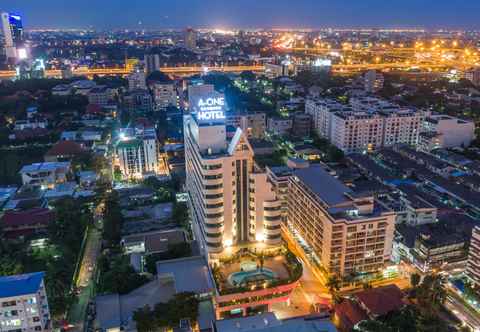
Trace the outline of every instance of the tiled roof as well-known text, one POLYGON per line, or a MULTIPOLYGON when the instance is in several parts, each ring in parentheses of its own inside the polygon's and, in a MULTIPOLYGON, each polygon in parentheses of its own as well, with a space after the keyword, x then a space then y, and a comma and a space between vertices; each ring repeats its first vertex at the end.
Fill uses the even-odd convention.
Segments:
POLYGON ((381 316, 393 311, 395 311, 399 309, 405 304, 402 300, 404 296, 403 292, 395 285, 387 285, 387 286, 369 289, 355 295, 360 303, 362 303, 365 308, 367 308, 369 314, 376 316, 381 316))
POLYGON ((4 214, 0 220, 3 227, 6 228, 12 227, 31 226, 40 224, 46 226, 48 225, 50 221, 54 219, 54 212, 46 208, 34 208, 29 210, 23 211, 8 211, 4 214))
POLYGON ((48 152, 47 150, 46 156, 60 156, 75 155, 80 154, 84 152, 84 150, 80 145, 73 141, 66 140, 56 143, 48 152))

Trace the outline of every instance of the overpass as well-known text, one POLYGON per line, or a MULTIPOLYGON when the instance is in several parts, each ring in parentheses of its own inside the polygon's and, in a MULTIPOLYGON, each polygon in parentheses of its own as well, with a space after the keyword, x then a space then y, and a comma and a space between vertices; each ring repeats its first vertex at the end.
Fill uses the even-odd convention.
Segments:
MULTIPOLYGON (((207 67, 197 66, 163 67, 159 70, 167 74, 179 74, 177 75, 195 74, 214 71, 232 73, 245 71, 262 72, 264 71, 264 66, 258 65, 238 65, 234 66, 209 66, 207 67)), ((127 76, 131 71, 124 67, 122 68, 90 68, 86 69, 82 68, 74 69, 72 71, 73 76, 84 76, 91 77, 95 75, 104 76, 127 76)), ((45 70, 45 76, 51 78, 62 78, 62 70, 45 70)), ((0 71, 0 79, 9 79, 15 77, 15 71, 0 71)))
MULTIPOLYGON (((332 66, 332 71, 338 73, 350 73, 372 69, 379 70, 397 70, 418 69, 429 70, 449 68, 465 69, 473 65, 463 62, 450 62, 424 63, 412 63, 408 62, 377 63, 363 64, 337 64, 332 66)), ((243 65, 239 66, 215 66, 207 67, 193 66, 163 67, 159 70, 167 74, 178 75, 190 75, 214 71, 218 72, 237 73, 244 71, 263 72, 266 68, 262 65, 243 65)), ((93 77, 94 75, 103 76, 126 76, 131 72, 125 68, 104 68, 86 69, 80 68, 72 71, 74 76, 80 76, 93 77)), ((46 70, 45 75, 50 78, 61 78, 61 70, 46 70)), ((0 71, 0 79, 10 79, 15 77, 15 71, 0 71)))

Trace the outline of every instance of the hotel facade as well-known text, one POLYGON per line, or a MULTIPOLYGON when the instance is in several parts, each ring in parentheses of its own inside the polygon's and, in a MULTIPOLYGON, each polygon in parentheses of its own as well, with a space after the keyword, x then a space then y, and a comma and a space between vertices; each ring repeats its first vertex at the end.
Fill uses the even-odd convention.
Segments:
POLYGON ((232 139, 227 139, 223 97, 216 93, 198 100, 200 106, 195 112, 185 116, 184 122, 186 172, 186 184, 190 199, 191 209, 194 221, 206 250, 210 254, 218 254, 228 247, 258 242, 268 245, 276 245, 281 243, 281 204, 276 198, 265 172, 257 168, 254 162, 254 154, 245 132, 238 127, 232 139))

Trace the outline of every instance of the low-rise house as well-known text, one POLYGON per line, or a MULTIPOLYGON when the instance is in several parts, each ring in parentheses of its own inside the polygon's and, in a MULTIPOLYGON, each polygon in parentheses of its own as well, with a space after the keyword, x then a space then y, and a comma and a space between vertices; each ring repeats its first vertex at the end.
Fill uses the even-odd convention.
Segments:
POLYGON ((9 210, 0 219, 0 224, 2 225, 2 229, 6 237, 9 238, 15 239, 44 232, 48 226, 50 222, 52 222, 55 217, 54 212, 46 208, 33 208, 28 210, 18 211, 9 210))
POLYGON ((73 141, 60 141, 53 145, 51 149, 46 152, 44 159, 47 162, 58 162, 69 161, 76 157, 86 153, 86 150, 80 145, 73 141))
POLYGON ((21 174, 23 184, 28 185, 37 186, 45 188, 54 188, 58 184, 63 183, 67 181, 67 175, 70 171, 71 166, 70 162, 44 162, 42 163, 36 163, 22 167, 19 173, 21 174))
POLYGON ((371 319, 376 319, 389 313, 397 311, 404 307, 405 305, 403 292, 395 285, 389 285, 368 289, 353 295, 352 298, 343 300, 341 303, 335 306, 335 317, 342 331, 350 331, 357 326, 360 322, 371 319))

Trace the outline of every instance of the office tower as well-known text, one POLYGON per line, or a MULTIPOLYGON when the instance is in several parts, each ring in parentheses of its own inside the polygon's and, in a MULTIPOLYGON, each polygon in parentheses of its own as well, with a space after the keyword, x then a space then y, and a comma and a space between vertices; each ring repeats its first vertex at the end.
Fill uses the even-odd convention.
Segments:
POLYGON ((327 172, 319 164, 308 168, 297 169, 289 179, 288 204, 288 225, 307 245, 312 251, 314 258, 330 273, 341 275, 346 275, 354 273, 373 273, 382 270, 390 259, 395 222, 395 213, 381 208, 372 195, 355 192, 327 172))
POLYGON ((26 49, 24 45, 23 35, 23 31, 22 18, 18 15, 5 12, 1 12, 1 16, 2 32, 4 37, 6 54, 7 60, 10 59, 21 60, 27 58, 27 53, 26 49))
POLYGON ((197 45, 197 35, 196 31, 191 28, 187 28, 185 31, 184 39, 185 47, 190 50, 192 50, 196 49, 197 45))
POLYGON ((145 54, 144 56, 144 60, 145 68, 147 75, 151 73, 160 69, 160 58, 158 54, 145 54))
POLYGON ((37 331, 49 331, 51 328, 50 323, 51 321, 44 281, 44 272, 26 274, 0 277, 0 331, 5 332, 13 332, 26 331, 30 332, 37 331))
POLYGON ((256 168, 253 158, 254 154, 246 135, 239 127, 231 140, 227 139, 226 130, 224 99, 216 94, 208 94, 200 98, 194 112, 185 116, 184 123, 186 171, 187 187, 190 198, 191 209, 197 233, 201 234, 202 246, 211 254, 221 253, 227 247, 249 243, 262 242, 268 245, 278 245, 281 241, 280 227, 281 219, 281 206, 274 193, 265 173, 256 168))

